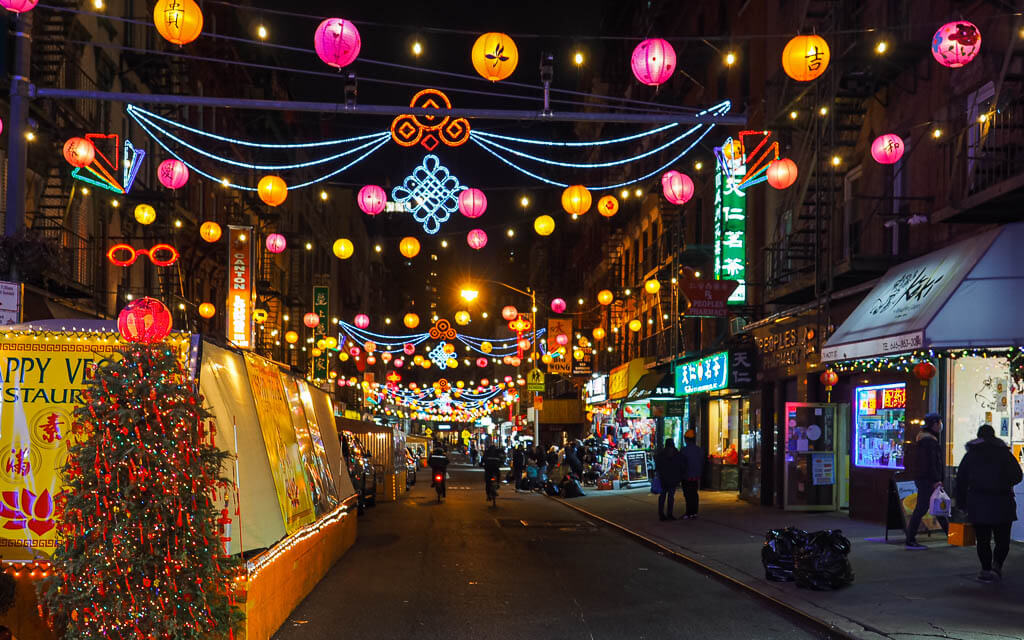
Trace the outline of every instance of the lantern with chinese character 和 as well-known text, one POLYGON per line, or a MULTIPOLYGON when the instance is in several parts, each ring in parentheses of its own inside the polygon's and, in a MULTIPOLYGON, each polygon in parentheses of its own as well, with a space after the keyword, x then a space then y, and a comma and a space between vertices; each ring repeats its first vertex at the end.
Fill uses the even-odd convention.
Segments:
POLYGON ((215 307, 213 304, 207 302, 201 303, 198 308, 198 312, 201 317, 205 319, 210 319, 215 315, 216 311, 215 307))
POLYGON ((260 179, 257 186, 258 195, 263 202, 272 207, 277 206, 283 203, 287 197, 288 189, 284 180, 277 176, 271 174, 260 179))
POLYGON ((2 6, 9 11, 16 13, 21 13, 29 11, 37 5, 38 0, 0 0, 0 6, 2 6))
POLYGON ((601 290, 597 296, 598 302, 603 306, 609 305, 613 302, 614 298, 613 293, 609 290, 601 290))
POLYGON ((475 41, 471 53, 471 59, 474 69, 484 78, 493 82, 503 80, 512 74, 518 63, 518 50, 514 40, 504 33, 490 32, 482 35, 475 41))
POLYGON ((817 35, 800 35, 791 39, 784 48, 782 55, 782 63, 785 73, 795 80, 802 82, 814 80, 823 74, 827 68, 830 60, 830 52, 827 42, 821 37, 817 35))
POLYGON ((117 325, 121 336, 127 341, 148 344, 159 342, 168 336, 172 327, 172 320, 171 313, 165 305, 154 298, 145 297, 131 302, 119 313, 117 325))
POLYGON ((171 189, 178 189, 182 187, 187 183, 189 176, 189 172, 187 167, 182 161, 173 158, 162 161, 158 167, 157 173, 159 180, 164 187, 171 189))
POLYGON ((871 154, 874 160, 881 164, 893 164, 899 161, 902 157, 905 150, 905 146, 901 137, 895 134, 887 133, 876 138, 873 142, 871 148, 871 154))
POLYGON ((356 314, 354 321, 355 326, 361 329, 366 329, 369 325, 369 317, 365 314, 356 314))
POLYGON ((664 173, 661 178, 663 193, 664 197, 671 203, 675 205, 682 205, 689 201, 693 196, 695 189, 692 179, 687 175, 674 170, 671 170, 664 173))
POLYGON ((473 250, 479 250, 485 247, 487 243, 487 234, 481 229, 472 229, 467 235, 467 243, 473 250))
POLYGON ((458 208, 463 215, 469 218, 477 218, 485 213, 487 206, 487 198, 482 190, 475 188, 469 188, 462 191, 458 197, 458 208))
POLYGON ((155 220, 156 214, 155 210, 151 205, 145 204, 140 204, 135 207, 134 214, 135 219, 139 224, 146 225, 150 224, 155 220))
POLYGON ((613 195, 606 195, 599 199, 597 207, 598 213, 604 217, 612 217, 618 212, 619 208, 618 200, 613 195))
POLYGON ((368 184, 362 187, 357 194, 357 203, 360 209, 365 213, 372 216, 377 215, 384 210, 386 202, 386 195, 384 189, 377 185, 368 184))
POLYGON ((575 215, 583 215, 590 209, 592 202, 592 197, 588 189, 582 185, 571 185, 564 190, 561 199, 562 205, 567 213, 575 215))
POLYGON ((335 256, 340 259, 348 259, 354 254, 354 246, 350 239, 344 238, 338 238, 333 244, 332 250, 335 256))
POLYGON ((72 137, 66 141, 63 147, 63 154, 66 161, 75 168, 82 168, 86 167, 92 163, 95 157, 95 146, 91 141, 85 138, 77 137, 72 137))
POLYGON ((514 320, 518 317, 518 310, 513 306, 509 305, 504 307, 503 308, 501 314, 505 320, 510 322, 514 320))
POLYGON ((318 314, 311 312, 304 314, 303 321, 304 325, 309 328, 316 328, 320 323, 320 318, 318 314))
POLYGON ((541 215, 536 218, 534 222, 534 228, 537 234, 541 236, 547 236, 551 234, 555 227, 554 219, 548 215, 541 215))
POLYGON ((414 258, 420 251, 420 242, 414 237, 404 237, 400 242, 399 248, 402 255, 408 259, 414 258))
POLYGON ((339 69, 353 62, 358 56, 361 46, 361 37, 356 27, 352 22, 339 18, 328 18, 320 23, 314 34, 314 47, 317 54, 326 64, 339 69))
POLYGON ((798 176, 798 171, 796 163, 792 159, 786 158, 780 158, 770 162, 766 171, 766 180, 770 186, 776 189, 786 189, 794 184, 798 176))
POLYGON ((265 246, 270 253, 278 254, 284 251, 287 245, 286 239, 282 234, 276 233, 270 233, 266 239, 265 246))
POLYGON ((413 313, 406 313, 403 319, 403 322, 406 327, 410 329, 415 329, 419 324, 419 318, 417 314, 413 313))
POLYGON ((564 299, 560 298, 556 298, 552 300, 550 305, 553 312, 559 314, 563 313, 567 309, 567 305, 564 299))
POLYGON ((922 386, 926 387, 929 385, 930 381, 937 373, 937 369, 934 364, 928 361, 923 361, 914 366, 913 371, 914 376, 921 382, 922 386))
POLYGON ((193 0, 159 0, 154 7, 153 17, 155 26, 160 35, 173 44, 181 46, 192 42, 200 35, 203 25, 203 14, 198 4, 193 0))
POLYGON ((205 242, 212 243, 218 242, 222 235, 222 229, 218 223, 211 221, 205 221, 200 227, 200 235, 205 242))
POLYGON ((668 80, 672 75, 676 67, 676 52, 668 41, 658 38, 651 38, 643 41, 634 48, 631 58, 631 67, 634 75, 641 83, 651 86, 657 86, 668 80))
POLYGON ((933 57, 943 66, 951 68, 960 68, 972 61, 980 51, 981 41, 980 31, 973 23, 966 21, 955 21, 943 25, 934 33, 931 49, 933 57))

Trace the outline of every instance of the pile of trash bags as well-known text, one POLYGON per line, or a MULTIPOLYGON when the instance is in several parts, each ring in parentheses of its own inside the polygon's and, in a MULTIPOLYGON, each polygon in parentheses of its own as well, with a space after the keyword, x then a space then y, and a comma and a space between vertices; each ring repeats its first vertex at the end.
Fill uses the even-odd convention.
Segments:
POLYGON ((848 558, 852 543, 838 530, 824 530, 811 533, 792 527, 767 531, 762 549, 762 562, 765 569, 766 579, 780 582, 795 581, 799 587, 817 590, 834 590, 853 583, 854 575, 848 558))

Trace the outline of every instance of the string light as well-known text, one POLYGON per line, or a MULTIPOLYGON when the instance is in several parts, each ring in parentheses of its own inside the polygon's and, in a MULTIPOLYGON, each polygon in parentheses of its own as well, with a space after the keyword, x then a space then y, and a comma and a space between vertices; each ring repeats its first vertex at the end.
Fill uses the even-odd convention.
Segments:
POLYGON ((262 40, 267 39, 268 35, 268 29, 262 24, 257 27, 257 36, 262 40))

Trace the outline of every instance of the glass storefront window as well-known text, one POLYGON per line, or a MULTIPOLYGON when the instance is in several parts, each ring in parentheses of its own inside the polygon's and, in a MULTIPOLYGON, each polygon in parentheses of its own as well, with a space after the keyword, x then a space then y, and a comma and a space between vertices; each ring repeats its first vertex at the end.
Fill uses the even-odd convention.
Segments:
POLYGON ((904 383, 856 387, 854 395, 855 432, 854 437, 854 466, 864 467, 900 470, 904 468, 903 443, 904 439, 907 389, 904 383))
POLYGON ((946 418, 948 433, 948 446, 947 465, 956 466, 966 452, 966 443, 976 438, 978 426, 989 423, 994 429, 997 436, 1013 446, 1019 457, 1020 445, 1024 444, 1024 420, 1012 416, 1013 399, 1012 384, 1008 361, 1002 358, 980 357, 963 357, 950 360, 950 405, 946 418))
MULTIPOLYGON (((713 399, 709 402, 709 457, 723 464, 739 464, 739 454, 741 414, 749 414, 749 404, 746 411, 742 411, 744 400, 739 398, 713 399)), ((749 415, 745 419, 749 432, 749 415)))

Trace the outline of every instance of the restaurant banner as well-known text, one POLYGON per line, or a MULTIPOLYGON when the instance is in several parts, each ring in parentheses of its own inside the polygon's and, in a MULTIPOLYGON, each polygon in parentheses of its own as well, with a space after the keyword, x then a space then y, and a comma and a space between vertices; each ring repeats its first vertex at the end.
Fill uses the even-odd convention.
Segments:
POLYGON ((252 227, 228 225, 228 292, 226 304, 226 338, 236 347, 249 350, 253 348, 253 327, 252 317, 254 293, 253 278, 252 227))
MULTIPOLYGON (((326 337, 329 319, 329 286, 313 286, 313 312, 319 316, 320 322, 314 329, 314 344, 326 337)), ((313 378, 319 380, 326 380, 328 375, 330 351, 324 350, 320 356, 313 358, 313 378)))
POLYGON ((245 358, 247 371, 272 472, 286 531, 290 534, 302 526, 315 520, 314 508, 309 485, 305 475, 298 441, 291 417, 287 397, 276 365, 258 356, 246 353, 245 358))

